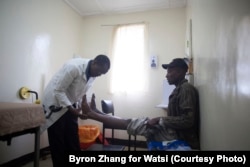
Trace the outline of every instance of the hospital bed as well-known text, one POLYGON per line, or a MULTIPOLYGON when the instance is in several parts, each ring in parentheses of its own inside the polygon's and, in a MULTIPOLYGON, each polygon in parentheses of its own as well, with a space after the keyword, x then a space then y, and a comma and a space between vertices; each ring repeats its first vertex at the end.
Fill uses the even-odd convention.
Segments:
POLYGON ((35 154, 34 161, 34 166, 37 167, 39 166, 40 140, 40 125, 45 122, 45 118, 43 109, 42 105, 38 104, 26 103, 18 103, 4 102, 0 102, 0 140, 3 141, 7 141, 7 145, 11 145, 11 138, 30 133, 34 133, 35 141, 34 150, 35 154))

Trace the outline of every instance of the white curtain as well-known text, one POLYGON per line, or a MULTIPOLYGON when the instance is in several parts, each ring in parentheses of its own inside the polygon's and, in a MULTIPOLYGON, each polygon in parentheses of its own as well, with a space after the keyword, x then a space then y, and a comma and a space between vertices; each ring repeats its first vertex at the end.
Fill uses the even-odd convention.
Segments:
POLYGON ((131 93, 145 90, 146 81, 145 70, 145 62, 146 58, 145 54, 146 32, 146 24, 134 24, 132 25, 127 25, 117 26, 115 29, 115 35, 114 35, 112 52, 113 58, 112 63, 111 90, 112 93, 131 93))

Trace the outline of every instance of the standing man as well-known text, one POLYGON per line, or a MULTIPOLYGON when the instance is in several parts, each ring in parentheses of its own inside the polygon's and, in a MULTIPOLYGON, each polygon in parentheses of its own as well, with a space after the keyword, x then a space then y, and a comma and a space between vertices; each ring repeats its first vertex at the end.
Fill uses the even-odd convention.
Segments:
POLYGON ((110 68, 110 62, 109 58, 105 55, 97 55, 93 60, 81 58, 75 58, 70 60, 66 63, 63 66, 52 78, 45 89, 44 93, 43 104, 46 115, 46 124, 42 127, 41 131, 47 129, 50 148, 54 167, 62 167, 64 164, 64 155, 65 151, 70 150, 77 151, 75 150, 80 150, 80 146, 78 132, 78 118, 85 119, 85 116, 81 112, 82 109, 80 104, 83 96, 85 95, 94 82, 95 78, 107 73, 110 68))
POLYGON ((141 118, 137 118, 125 119, 108 115, 99 114, 97 113, 98 109, 96 109, 94 100, 95 96, 92 96, 91 105, 86 102, 86 96, 83 96, 82 105, 83 111, 89 119, 93 119, 102 122, 111 127, 122 129, 127 129, 128 134, 135 135, 141 135, 146 137, 147 141, 162 141, 181 140, 185 141, 189 144, 192 149, 200 149, 199 136, 199 98, 198 93, 195 87, 188 82, 185 78, 188 66, 183 58, 177 58, 168 64, 163 64, 162 67, 168 71, 166 77, 170 85, 175 85, 175 88, 169 97, 169 102, 166 117, 157 117, 151 119, 147 117, 141 118))

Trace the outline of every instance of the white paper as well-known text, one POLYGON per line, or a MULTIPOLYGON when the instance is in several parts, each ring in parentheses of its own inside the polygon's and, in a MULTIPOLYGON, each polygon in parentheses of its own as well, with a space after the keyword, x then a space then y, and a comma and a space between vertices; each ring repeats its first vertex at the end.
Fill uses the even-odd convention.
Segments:
POLYGON ((163 81, 163 91, 162 98, 162 102, 155 107, 163 108, 167 108, 168 107, 169 99, 170 94, 171 94, 175 87, 174 85, 169 85, 166 79, 164 80, 163 81))

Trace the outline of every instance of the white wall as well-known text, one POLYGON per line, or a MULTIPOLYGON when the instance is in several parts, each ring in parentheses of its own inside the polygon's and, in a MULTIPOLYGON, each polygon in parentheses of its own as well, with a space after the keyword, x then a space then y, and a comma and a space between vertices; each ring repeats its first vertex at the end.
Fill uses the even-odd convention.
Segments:
POLYGON ((202 150, 250 150, 250 135, 248 131, 250 124, 249 99, 250 99, 250 88, 249 86, 250 80, 249 76, 250 70, 250 0, 190 0, 189 16, 192 20, 193 30, 193 48, 195 85, 199 88, 201 105, 201 146, 202 150))
MULTIPOLYGON (((23 0, 19 1, 15 0, 2 0, 0 3, 0 19, 1 23, 0 32, 0 74, 2 83, 0 89, 0 101, 5 102, 17 102, 30 103, 35 101, 34 97, 26 100, 21 100, 18 95, 18 91, 22 86, 26 86, 38 92, 40 98, 43 96, 43 89, 51 77, 67 59, 73 58, 73 54, 78 54, 83 57, 93 58, 97 54, 104 53, 109 55, 109 50, 111 46, 112 32, 112 27, 102 27, 103 24, 113 24, 143 21, 149 23, 149 46, 148 59, 151 54, 157 54, 159 59, 159 64, 169 62, 173 57, 184 57, 185 12, 184 8, 165 11, 166 10, 114 16, 94 17, 83 19, 61 0, 23 0)), ((121 96, 113 96, 109 94, 108 87, 110 77, 109 74, 97 79, 93 89, 96 94, 98 103, 102 99, 110 99, 114 100, 116 115, 124 117, 157 116, 164 115, 164 111, 154 107, 161 102, 162 92, 162 82, 165 77, 166 72, 160 67, 156 69, 150 69, 150 67, 144 71, 148 71, 149 77, 149 89, 145 94, 121 96)), ((13 137, 11 146, 7 146, 6 142, 0 142, 0 164, 29 153, 33 152, 34 138, 34 134, 29 134, 14 138, 13 137)), ((41 137, 41 148, 48 146, 47 136, 45 132, 41 137)), ((121 138, 126 137, 126 132, 118 132, 116 137, 121 138)), ((83 121, 83 123, 88 123, 88 121, 83 121)))
MULTIPOLYGON (((248 107, 250 96, 249 81, 250 47, 250 5, 248 0, 208 0, 190 0, 187 12, 182 8, 113 16, 88 17, 83 20, 61 0, 20 0, 0 0, 0 7, 0 75, 1 79, 0 96, 0 101, 19 102, 34 102, 32 98, 24 101, 19 99, 18 94, 19 87, 26 86, 38 92, 41 98, 43 89, 52 75, 67 59, 72 58, 74 53, 91 58, 100 53, 110 54, 112 27, 104 27, 100 25, 126 23, 144 21, 149 23, 149 48, 148 55, 157 54, 159 59, 159 64, 168 62, 175 57, 183 57, 185 50, 186 19, 192 19, 193 33, 194 84, 199 88, 201 104, 201 150, 250 150, 250 136, 247 130, 249 126, 250 118, 248 107)), ((162 89, 162 81, 165 77, 166 72, 160 68, 154 69, 145 69, 149 75, 149 89, 146 93, 138 95, 114 96, 109 93, 108 88, 110 80, 110 73, 97 79, 93 89, 96 94, 99 108, 101 99, 112 99, 115 105, 116 115, 123 117, 133 117, 148 116, 152 117, 164 115, 164 111, 154 107, 161 101, 162 89)), ((6 142, 0 142, 0 164, 33 151, 34 139, 32 134, 14 138, 11 146, 7 146, 6 142)), ((46 133, 41 138, 41 148, 48 145, 46 133)), ((118 131, 116 137, 125 138, 127 133, 118 131)), ((94 123, 88 120, 81 123, 94 123)))
MULTIPOLYGON (((0 7, 0 75, 1 81, 0 92, 0 102, 18 102, 29 103, 33 102, 35 97, 25 100, 20 100, 18 93, 19 89, 23 86, 26 86, 33 90, 38 92, 40 98, 41 96, 45 85, 53 74, 67 59, 72 58, 74 53, 78 53, 80 49, 80 39, 82 18, 77 14, 61 0, 0 0, 0 7)), ((0 164, 34 151, 34 135, 29 134, 17 138, 13 138, 11 146, 7 146, 7 142, 0 142, 0 164)), ((48 143, 46 133, 41 136, 41 147, 48 146, 48 143)))
MULTIPOLYGON (((161 64, 170 62, 172 58, 185 56, 185 40, 186 18, 186 8, 179 8, 177 9, 162 10, 129 14, 117 15, 99 16, 84 18, 83 23, 83 31, 81 52, 84 56, 88 56, 90 57, 102 53, 107 54, 112 59, 110 52, 112 45, 112 36, 113 26, 101 26, 104 25, 111 25, 131 23, 142 22, 146 22, 148 26, 149 41, 148 46, 148 68, 144 70, 148 77, 148 89, 144 93, 136 94, 127 94, 113 95, 109 93, 109 86, 112 67, 112 61, 111 64, 111 69, 109 73, 96 79, 93 90, 96 95, 96 102, 100 109, 100 101, 103 99, 109 99, 113 100, 115 109, 115 115, 120 116, 124 118, 141 117, 147 116, 152 118, 153 117, 165 115, 164 109, 154 107, 161 102, 163 88, 162 85, 167 71, 161 68, 161 64), (151 69, 149 61, 151 54, 157 54, 159 66, 155 69, 151 69)), ((126 131, 116 131, 115 136, 117 138, 127 138, 127 134, 126 131)), ((80 121, 84 124, 90 124, 94 122, 88 120, 86 121, 80 121)), ((138 140, 146 140, 142 137, 138 137, 138 140)))

